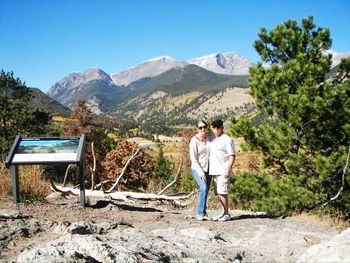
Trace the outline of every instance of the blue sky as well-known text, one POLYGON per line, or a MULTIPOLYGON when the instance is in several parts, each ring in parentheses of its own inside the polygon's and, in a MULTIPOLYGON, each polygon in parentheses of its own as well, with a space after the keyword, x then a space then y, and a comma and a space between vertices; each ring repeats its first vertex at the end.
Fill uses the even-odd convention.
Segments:
POLYGON ((350 51, 350 0, 300 0, 286 1, 268 0, 262 1, 254 0, 167 0, 58 0, 0 0, 0 68, 6 71, 11 71, 30 87, 36 87, 45 92, 56 82, 74 72, 81 72, 89 68, 96 67, 110 74, 135 66, 144 61, 159 56, 167 55, 179 61, 186 60, 218 52, 237 52, 254 62, 260 61, 253 46, 261 27, 265 27, 269 30, 289 19, 300 21, 311 14, 317 26, 330 28, 333 41, 332 49, 338 52, 350 51))

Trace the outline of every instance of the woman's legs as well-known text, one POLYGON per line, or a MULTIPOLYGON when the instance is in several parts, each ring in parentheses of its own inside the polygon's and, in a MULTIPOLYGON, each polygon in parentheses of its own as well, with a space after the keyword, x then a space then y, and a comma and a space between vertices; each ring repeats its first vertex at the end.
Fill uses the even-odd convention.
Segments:
POLYGON ((200 191, 199 194, 198 206, 197 211, 197 215, 201 216, 205 216, 206 214, 206 207, 207 197, 210 185, 211 177, 206 174, 208 180, 204 181, 202 179, 194 169, 192 169, 192 175, 196 182, 198 186, 200 191))

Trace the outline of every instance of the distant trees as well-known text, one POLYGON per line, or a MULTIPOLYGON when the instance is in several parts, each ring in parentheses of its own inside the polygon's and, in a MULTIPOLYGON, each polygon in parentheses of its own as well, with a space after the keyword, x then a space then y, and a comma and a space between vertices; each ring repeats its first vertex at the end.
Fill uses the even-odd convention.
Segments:
POLYGON ((5 72, 2 70, 0 74, 0 161, 4 162, 16 135, 29 136, 43 136, 48 130, 48 125, 51 119, 50 114, 38 109, 36 110, 29 109, 28 104, 32 97, 31 91, 19 78, 15 78, 13 72, 5 72))
POLYGON ((280 214, 314 208, 327 201, 343 186, 345 193, 333 202, 334 207, 343 211, 350 211, 350 203, 349 187, 350 179, 349 172, 345 171, 345 183, 342 179, 344 167, 350 142, 350 82, 349 78, 350 66, 350 59, 343 60, 337 72, 330 77, 329 73, 331 68, 331 56, 324 52, 330 48, 332 42, 329 29, 316 27, 311 16, 302 20, 300 27, 295 20, 289 20, 278 26, 269 32, 263 27, 254 45, 263 62, 269 64, 268 68, 260 63, 250 69, 249 83, 259 111, 259 121, 250 117, 243 117, 238 120, 233 118, 232 132, 238 136, 243 136, 249 148, 262 153, 265 169, 254 176, 250 174, 242 174, 236 180, 236 191, 233 195, 239 202, 249 204, 255 209, 265 209, 274 214, 280 214), (254 177, 254 187, 243 188, 245 180, 251 182, 254 177), (259 190, 259 196, 246 191, 254 191, 255 186, 259 190))

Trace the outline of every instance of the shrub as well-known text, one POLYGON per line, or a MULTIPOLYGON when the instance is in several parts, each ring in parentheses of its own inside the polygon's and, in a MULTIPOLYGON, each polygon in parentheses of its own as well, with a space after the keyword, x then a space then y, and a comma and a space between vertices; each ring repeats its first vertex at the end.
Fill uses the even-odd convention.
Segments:
POLYGON ((156 158, 154 167, 154 171, 153 171, 156 178, 160 179, 161 183, 165 186, 172 181, 173 178, 172 173, 171 164, 169 160, 164 156, 163 146, 161 145, 159 145, 159 149, 158 154, 156 158))
POLYGON ((198 188, 196 183, 192 175, 190 167, 184 171, 181 182, 181 187, 182 191, 186 192, 190 192, 198 188))
POLYGON ((33 166, 26 166, 20 167, 19 172, 19 177, 20 199, 23 201, 30 202, 43 201, 49 192, 50 188, 48 182, 44 180, 42 169, 39 165, 35 165, 33 166))
POLYGON ((307 208, 311 207, 315 201, 314 193, 305 187, 299 184, 299 182, 287 177, 283 178, 278 178, 270 176, 266 173, 252 172, 242 172, 237 174, 233 179, 233 186, 230 192, 230 197, 237 203, 237 207, 254 211, 265 211, 271 216, 291 215, 294 212, 300 212, 307 208))
MULTIPOLYGON (((143 191, 148 188, 150 179, 152 178, 152 172, 154 167, 154 163, 152 158, 149 153, 146 152, 145 149, 141 149, 138 153, 130 162, 128 166, 125 171, 125 173, 119 183, 119 190, 134 190, 143 191)), ((116 148, 108 153, 105 158, 102 164, 104 171, 103 175, 107 179, 114 180, 120 175, 124 168, 124 167, 128 160, 136 151, 139 147, 139 145, 135 143, 129 142, 125 140, 121 140, 118 144, 116 148)))
POLYGON ((252 203, 256 201, 256 200, 260 200, 264 198, 268 192, 268 183, 267 174, 263 173, 243 172, 238 172, 233 178, 232 186, 230 192, 230 198, 234 200, 235 203, 237 203, 237 207, 244 209, 252 209, 252 203))

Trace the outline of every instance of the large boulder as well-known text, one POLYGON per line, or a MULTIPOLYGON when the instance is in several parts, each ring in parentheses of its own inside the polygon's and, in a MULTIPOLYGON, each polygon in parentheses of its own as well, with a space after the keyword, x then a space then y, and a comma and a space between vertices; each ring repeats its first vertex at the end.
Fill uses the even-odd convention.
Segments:
POLYGON ((304 262, 312 262, 316 263, 321 262, 350 262, 350 228, 347 229, 332 238, 330 241, 311 246, 299 259, 297 262, 301 263, 304 262))

